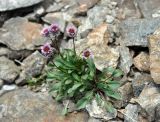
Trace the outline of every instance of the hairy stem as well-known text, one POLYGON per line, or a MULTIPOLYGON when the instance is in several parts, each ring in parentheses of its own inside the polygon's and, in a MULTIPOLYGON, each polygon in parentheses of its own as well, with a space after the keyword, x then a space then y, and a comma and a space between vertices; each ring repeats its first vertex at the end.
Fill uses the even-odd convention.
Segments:
POLYGON ((76 55, 75 44, 75 38, 73 38, 73 48, 76 55))

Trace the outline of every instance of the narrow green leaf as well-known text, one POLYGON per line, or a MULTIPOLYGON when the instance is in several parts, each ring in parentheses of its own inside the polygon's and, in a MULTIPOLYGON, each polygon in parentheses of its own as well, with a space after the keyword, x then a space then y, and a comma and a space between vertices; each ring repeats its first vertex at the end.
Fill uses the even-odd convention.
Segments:
POLYGON ((73 72, 73 70, 68 70, 68 72, 69 74, 73 72))
POLYGON ((90 59, 90 58, 86 60, 87 63, 90 69, 91 74, 89 75, 94 76, 95 74, 96 69, 93 59, 90 59))
POLYGON ((108 112, 112 113, 116 110, 115 109, 111 103, 110 102, 106 102, 105 100, 104 106, 108 112))
POLYGON ((118 100, 121 100, 121 96, 118 92, 109 90, 104 92, 106 93, 105 94, 108 96, 118 100))
POLYGON ((101 97, 98 93, 94 96, 96 97, 96 101, 100 107, 102 103, 102 101, 101 97))
POLYGON ((87 80, 88 78, 88 74, 86 74, 81 77, 83 80, 87 80))
POLYGON ((76 103, 78 104, 76 104, 78 109, 82 109, 85 108, 86 105, 92 100, 93 96, 93 91, 88 91, 84 97, 80 100, 76 103))
POLYGON ((113 74, 113 77, 119 77, 123 75, 123 72, 121 70, 117 69, 116 69, 113 74))
POLYGON ((77 84, 73 85, 72 90, 75 90, 83 84, 80 83, 75 83, 77 84))
POLYGON ((104 68, 102 71, 103 73, 112 75, 114 73, 115 69, 112 67, 106 67, 108 68, 104 68))
POLYGON ((48 72, 47 75, 47 79, 59 80, 63 79, 61 78, 65 76, 64 75, 63 73, 54 71, 55 72, 48 72))
POLYGON ((81 92, 85 92, 83 91, 87 88, 85 86, 81 88, 80 89, 79 91, 81 92))
POLYGON ((65 83, 67 85, 73 82, 70 80, 66 80, 65 83))
POLYGON ((120 83, 117 81, 108 81, 107 83, 109 87, 113 90, 115 90, 119 88, 120 87, 120 83))
POLYGON ((55 99, 57 101, 61 101, 63 99, 63 95, 58 94, 55 99))
POLYGON ((63 64, 60 62, 55 60, 54 63, 57 67, 63 67, 63 64))
POLYGON ((73 78, 77 81, 81 81, 81 79, 76 73, 72 73, 73 78))
POLYGON ((83 84, 78 83, 76 84, 74 84, 68 91, 69 94, 73 92, 79 87, 83 84))
POLYGON ((97 86, 98 88, 102 90, 103 90, 107 89, 105 87, 105 83, 99 82, 98 81, 97 86))
POLYGON ((50 63, 46 66, 50 67, 54 67, 56 66, 52 63, 50 63))
POLYGON ((68 111, 68 110, 67 106, 65 106, 62 111, 62 115, 67 115, 68 111))
POLYGON ((59 82, 54 84, 53 84, 50 90, 50 92, 57 90, 61 87, 61 82, 59 82))
POLYGON ((76 105, 77 106, 77 110, 78 108, 79 110, 85 108, 88 103, 89 103, 89 100, 85 98, 84 98, 80 100, 79 100, 76 105))

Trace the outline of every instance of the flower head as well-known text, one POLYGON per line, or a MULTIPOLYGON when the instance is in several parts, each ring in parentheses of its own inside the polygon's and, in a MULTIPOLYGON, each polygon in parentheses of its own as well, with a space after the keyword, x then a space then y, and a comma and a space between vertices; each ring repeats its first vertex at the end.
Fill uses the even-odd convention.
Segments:
POLYGON ((53 51, 53 47, 51 47, 50 43, 47 43, 42 46, 41 47, 41 52, 44 56, 49 57, 52 55, 53 51))
POLYGON ((83 51, 82 56, 84 59, 91 58, 92 58, 93 60, 94 56, 90 49, 87 49, 83 51))
POLYGON ((77 32, 77 28, 72 24, 68 24, 66 28, 67 37, 68 36, 72 38, 76 36, 77 32))
POLYGON ((50 27, 49 29, 50 33, 57 34, 60 32, 60 28, 58 24, 57 23, 53 23, 50 27))
POLYGON ((44 28, 41 32, 41 36, 42 35, 46 37, 50 36, 49 35, 49 29, 48 28, 44 28))

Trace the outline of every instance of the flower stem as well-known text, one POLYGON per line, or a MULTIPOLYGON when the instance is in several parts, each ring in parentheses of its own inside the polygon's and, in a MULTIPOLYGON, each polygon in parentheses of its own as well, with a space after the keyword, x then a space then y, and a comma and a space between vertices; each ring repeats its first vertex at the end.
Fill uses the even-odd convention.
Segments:
POLYGON ((50 39, 52 43, 52 46, 55 46, 56 51, 57 49, 58 55, 59 53, 62 58, 62 55, 59 48, 58 43, 58 41, 57 36, 54 36, 54 39, 52 38, 53 36, 50 36, 50 39))
POLYGON ((57 36, 55 36, 55 41, 56 47, 58 51, 58 54, 62 57, 63 57, 60 51, 60 48, 59 48, 57 36))
POLYGON ((73 48, 76 55, 75 44, 75 38, 73 38, 73 48))

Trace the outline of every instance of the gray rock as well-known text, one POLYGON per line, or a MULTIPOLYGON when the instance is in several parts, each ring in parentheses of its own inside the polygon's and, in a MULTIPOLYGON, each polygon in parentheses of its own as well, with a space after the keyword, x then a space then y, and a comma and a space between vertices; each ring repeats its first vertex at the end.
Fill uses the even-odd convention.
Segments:
POLYGON ((107 45, 108 43, 109 37, 110 35, 108 31, 108 27, 107 24, 103 23, 97 26, 97 27, 93 29, 93 31, 89 33, 86 40, 84 40, 76 41, 76 50, 79 55, 83 50, 90 49, 92 52, 94 56, 94 61, 97 68, 97 69, 102 70, 103 68, 111 66, 112 67, 116 67, 118 63, 119 56, 118 47, 112 48, 107 45))
POLYGON ((37 76, 37 75, 41 74, 42 71, 47 60, 48 59, 41 55, 37 50, 36 52, 35 52, 31 55, 25 59, 23 60, 22 65, 22 72, 20 73, 20 77, 16 80, 16 84, 21 84, 26 83, 26 80, 31 77, 37 76))
POLYGON ((160 17, 160 9, 158 10, 153 14, 152 15, 153 18, 160 17))
POLYGON ((8 54, 6 55, 4 55, 10 59, 14 60, 15 59, 23 59, 30 55, 33 51, 29 50, 22 50, 18 51, 14 50, 10 50, 8 54))
POLYGON ((0 12, 0 28, 4 23, 7 19, 8 19, 10 15, 6 12, 0 12))
POLYGON ((153 35, 150 36, 148 40, 149 42, 149 47, 150 59, 149 57, 150 61, 150 69, 151 75, 154 80, 154 81, 156 84, 160 84, 160 66, 159 68, 160 64, 160 57, 159 59, 160 55, 160 27, 159 29, 155 31, 153 35))
POLYGON ((17 86, 13 84, 14 85, 3 85, 2 89, 0 89, 0 97, 4 94, 10 91, 12 91, 18 88, 17 86))
POLYGON ((15 79, 16 79, 19 74, 20 71, 19 70, 18 66, 16 66, 16 64, 12 61, 8 59, 5 57, 0 57, 0 79, 1 79, 8 83, 13 83, 15 79))
POLYGON ((137 105, 129 104, 125 107, 125 113, 124 122, 138 122, 138 114, 139 110, 137 105))
POLYGON ((115 119, 107 121, 108 122, 123 122, 123 121, 118 119, 115 119))
POLYGON ((58 3, 54 3, 54 4, 49 6, 46 10, 47 13, 51 13, 54 12, 59 11, 65 6, 61 3, 56 4, 58 3))
POLYGON ((136 2, 134 1, 136 0, 113 0, 117 2, 118 2, 118 6, 119 10, 117 11, 119 11, 118 18, 120 19, 135 18, 140 18, 141 17, 141 13, 136 2))
POLYGON ((143 117, 145 116, 141 114, 141 110, 138 117, 138 122, 151 122, 145 117, 143 117))
POLYGON ((115 18, 113 16, 109 15, 107 15, 106 18, 106 22, 110 24, 113 23, 115 18))
POLYGON ((137 73, 139 72, 135 73, 134 80, 133 78, 132 84, 134 95, 134 96, 138 97, 142 91, 145 85, 153 81, 152 77, 150 77, 152 76, 146 73, 137 73))
POLYGON ((94 7, 87 12, 87 14, 89 18, 94 26, 94 27, 102 23, 103 21, 104 23, 105 17, 106 15, 109 9, 110 8, 108 8, 105 6, 96 6, 94 7))
POLYGON ((36 17, 40 17, 44 15, 46 11, 45 10, 43 6, 39 6, 35 8, 34 11, 36 17))
POLYGON ((69 100, 65 100, 64 99, 63 104, 65 107, 67 104, 68 112, 73 112, 77 110, 76 107, 75 103, 72 102, 74 101, 69 100))
POLYGON ((101 6, 103 5, 97 5, 95 6, 88 11, 87 14, 88 15, 86 19, 82 20, 82 24, 83 23, 79 28, 79 33, 82 34, 92 29, 105 21, 106 18, 105 17, 107 14, 109 10, 109 8, 105 5, 101 6))
POLYGON ((106 111, 106 109, 99 106, 97 104, 96 100, 93 100, 90 104, 86 105, 86 109, 91 117, 93 117, 103 119, 107 121, 111 119, 116 118, 117 114, 117 110, 115 109, 113 113, 110 113, 106 111))
POLYGON ((157 104, 156 111, 156 122, 160 122, 160 103, 158 106, 157 104))
POLYGON ((156 18, 152 19, 129 19, 122 22, 120 26, 121 30, 120 33, 121 31, 122 39, 121 44, 127 46, 138 46, 147 47, 148 45, 147 36, 153 33, 157 29, 160 27, 160 18, 156 18))
POLYGON ((1 89, 4 83, 4 81, 0 79, 0 89, 1 89))
POLYGON ((88 10, 89 9, 93 7, 94 5, 95 7, 95 3, 96 4, 101 0, 79 0, 77 1, 79 5, 80 6, 78 6, 76 14, 78 14, 78 15, 86 13, 88 10))
POLYGON ((91 0, 93 1, 87 0, 77 0, 77 1, 80 6, 83 5, 87 7, 88 9, 91 8, 97 4, 100 0, 91 0))
POLYGON ((1 47, 0 50, 0 56, 5 56, 9 54, 10 53, 12 52, 7 48, 1 47))
POLYGON ((147 116, 148 120, 150 121, 154 121, 156 118, 156 114, 155 110, 156 112, 156 107, 159 106, 160 102, 160 94, 159 87, 152 84, 148 84, 150 85, 146 85, 142 92, 138 98, 133 101, 135 101, 146 111, 148 115, 147 116))
POLYGON ((90 31, 91 30, 93 29, 94 25, 92 23, 90 18, 84 18, 86 19, 82 19, 82 22, 83 24, 79 26, 78 31, 78 35, 79 33, 81 37, 84 38, 85 38, 90 31))
POLYGON ((3 31, 0 31, 0 37, 1 35, 0 42, 1 43, 8 46, 10 49, 15 50, 22 50, 26 49, 31 50, 35 49, 35 46, 41 45, 45 43, 44 40, 40 34, 42 27, 40 24, 32 23, 33 22, 28 22, 28 20, 24 18, 18 17, 17 18, 13 18, 5 22, 5 24, 3 26, 3 31))
POLYGON ((21 59, 25 58, 31 54, 33 52, 29 50, 23 50, 17 51, 2 47, 0 49, 0 56, 5 56, 10 59, 21 59))
POLYGON ((17 122, 15 121, 24 122, 66 122, 66 120, 69 122, 77 122, 75 121, 82 122, 87 122, 88 120, 88 116, 86 113, 82 112, 80 112, 76 114, 72 113, 67 116, 68 117, 63 117, 60 112, 62 111, 63 107, 56 102, 50 97, 49 97, 47 93, 35 93, 30 91, 26 89, 19 89, 5 94, 0 97, 0 120, 3 122, 12 122, 10 121, 17 122))
POLYGON ((124 46, 120 46, 119 48, 120 56, 120 67, 125 74, 128 74, 130 72, 130 68, 132 65, 133 64, 132 57, 130 53, 128 48, 124 46))
POLYGON ((144 17, 147 18, 151 18, 152 16, 152 14, 156 13, 159 9, 160 11, 160 1, 158 0, 136 0, 140 9, 143 14, 144 17))
POLYGON ((0 12, 12 10, 20 8, 28 7, 39 3, 43 1, 44 0, 26 0, 28 1, 24 0, 19 0, 21 1, 17 0, 8 0, 6 1, 0 1, 0 12))
POLYGON ((149 72, 150 70, 150 65, 149 54, 145 52, 141 52, 141 53, 137 55, 134 59, 134 62, 133 62, 135 66, 138 70, 143 71, 149 72))
POLYGON ((94 118, 90 117, 92 118, 89 118, 88 122, 102 122, 102 120, 94 118))
POLYGON ((71 18, 70 15, 69 15, 65 13, 58 12, 54 13, 49 13, 44 17, 42 18, 44 22, 51 24, 54 23, 58 23, 58 24, 60 27, 61 32, 64 32, 65 30, 65 29, 67 18, 65 17, 69 16, 69 18, 71 18))
POLYGON ((2 88, 2 90, 7 91, 11 91, 17 88, 17 86, 15 85, 4 85, 2 88))
POLYGON ((114 106, 118 108, 125 107, 133 96, 133 92, 132 85, 130 82, 127 82, 127 83, 120 87, 118 90, 120 93, 122 97, 122 100, 113 101, 114 105, 114 106))

